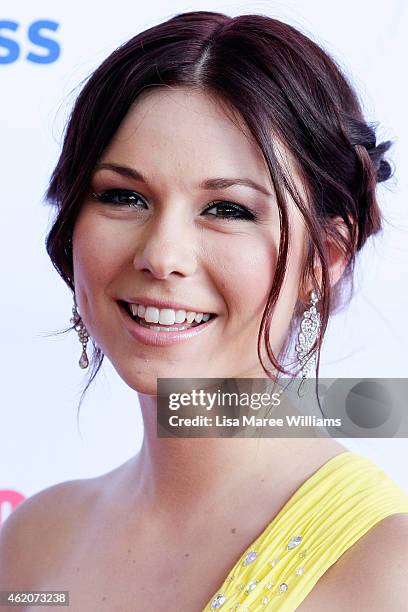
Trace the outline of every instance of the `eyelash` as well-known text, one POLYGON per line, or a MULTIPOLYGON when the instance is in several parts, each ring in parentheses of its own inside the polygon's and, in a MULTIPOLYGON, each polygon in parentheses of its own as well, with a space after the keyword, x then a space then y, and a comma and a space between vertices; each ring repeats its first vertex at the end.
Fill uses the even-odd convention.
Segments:
MULTIPOLYGON (((132 207, 136 201, 140 201, 144 202, 143 198, 136 192, 128 190, 118 189, 112 189, 101 193, 92 192, 92 197, 99 202, 108 203, 132 207), (133 203, 127 202, 112 202, 118 196, 124 196, 127 198, 133 198, 133 203)), ((236 220, 257 221, 257 215, 246 208, 232 202, 221 200, 214 200, 211 204, 203 213, 213 208, 217 208, 222 204, 227 205, 228 208, 242 215, 239 217, 235 216, 231 217, 226 216, 222 217, 217 217, 217 215, 210 215, 225 220, 236 220)))

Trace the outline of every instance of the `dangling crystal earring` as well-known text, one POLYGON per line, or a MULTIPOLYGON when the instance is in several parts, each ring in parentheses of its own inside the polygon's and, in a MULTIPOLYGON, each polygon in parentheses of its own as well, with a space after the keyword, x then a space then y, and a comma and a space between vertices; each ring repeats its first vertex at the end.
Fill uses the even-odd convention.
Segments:
POLYGON ((298 342, 295 347, 297 353, 297 357, 300 363, 302 380, 298 392, 304 387, 304 383, 310 372, 310 370, 316 366, 316 350, 307 358, 306 356, 316 340, 320 329, 320 315, 317 310, 316 305, 318 301, 318 296, 316 291, 312 289, 310 296, 310 308, 305 311, 303 315, 300 327, 301 329, 298 336, 298 342))
POLYGON ((82 369, 86 369, 88 367, 89 363, 88 357, 86 351, 87 343, 89 339, 89 336, 85 326, 78 312, 75 294, 74 295, 74 305, 72 311, 73 316, 69 321, 75 325, 74 329, 78 332, 79 340, 82 345, 82 354, 79 360, 79 365, 82 369))

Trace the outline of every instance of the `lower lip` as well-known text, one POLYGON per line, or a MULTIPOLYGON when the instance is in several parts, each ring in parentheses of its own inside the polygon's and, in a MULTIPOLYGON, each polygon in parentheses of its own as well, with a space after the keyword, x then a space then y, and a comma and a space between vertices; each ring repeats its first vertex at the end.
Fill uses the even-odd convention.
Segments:
POLYGON ((154 346, 168 346, 188 340, 201 334, 210 327, 217 317, 212 318, 208 321, 197 326, 183 331, 176 331, 172 332, 162 331, 156 331, 140 325, 137 321, 133 320, 124 307, 118 304, 120 315, 129 333, 137 340, 145 345, 154 346))

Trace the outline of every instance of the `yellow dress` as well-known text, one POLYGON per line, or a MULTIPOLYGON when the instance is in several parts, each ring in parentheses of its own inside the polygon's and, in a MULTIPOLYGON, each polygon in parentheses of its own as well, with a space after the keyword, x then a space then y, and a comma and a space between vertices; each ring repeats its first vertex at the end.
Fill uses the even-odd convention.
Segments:
POLYGON ((292 612, 301 604, 319 579, 340 556, 377 523, 389 515, 408 512, 408 495, 373 462, 352 451, 346 451, 329 460, 301 485, 273 520, 240 557, 220 587, 202 611, 209 612, 219 609, 223 612, 250 612, 271 611, 292 612))

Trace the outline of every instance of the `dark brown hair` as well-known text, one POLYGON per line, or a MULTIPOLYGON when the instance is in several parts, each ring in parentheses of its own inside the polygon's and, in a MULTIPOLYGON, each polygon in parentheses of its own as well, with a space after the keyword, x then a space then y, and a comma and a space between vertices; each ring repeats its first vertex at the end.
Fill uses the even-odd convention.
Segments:
MULTIPOLYGON (((216 12, 198 11, 178 15, 137 35, 114 51, 90 76, 77 99, 67 124, 62 151, 45 197, 56 207, 57 214, 46 240, 47 251, 57 271, 73 292, 72 232, 95 166, 131 106, 144 89, 153 86, 192 87, 216 96, 226 107, 243 119, 266 161, 277 198, 281 229, 278 262, 258 336, 258 356, 265 372, 272 375, 261 359, 261 340, 263 332, 268 357, 278 372, 289 373, 269 347, 269 330, 271 317, 285 275, 289 240, 288 217, 284 195, 287 190, 302 214, 309 234, 307 256, 302 276, 302 287, 311 279, 320 297, 321 331, 313 348, 318 354, 316 373, 318 378, 321 345, 330 313, 337 307, 345 280, 352 280, 356 253, 361 249, 368 237, 381 229, 381 215, 375 193, 376 182, 387 180, 391 174, 390 164, 382 158, 391 143, 376 144, 375 127, 366 123, 356 94, 334 61, 315 43, 296 29, 275 19, 260 15, 245 15, 232 18, 216 12), (348 263, 341 281, 330 289, 326 238, 331 239, 344 252, 348 263), (282 142, 291 154, 307 190, 307 202, 298 194, 290 176, 276 156, 274 138, 282 142), (321 267, 320 287, 315 269, 317 261, 321 267), (344 224, 345 232, 339 229, 338 219, 344 224)), ((90 377, 81 399, 101 366, 104 355, 94 342, 90 377)), ((304 308, 300 301, 293 317, 291 328, 295 327, 304 308)))

